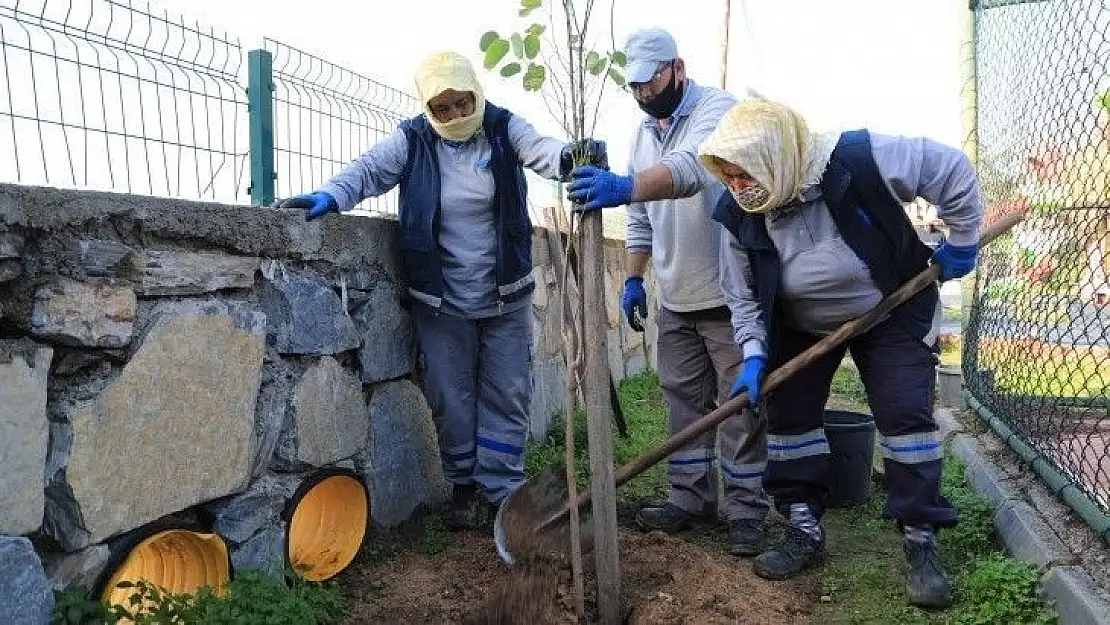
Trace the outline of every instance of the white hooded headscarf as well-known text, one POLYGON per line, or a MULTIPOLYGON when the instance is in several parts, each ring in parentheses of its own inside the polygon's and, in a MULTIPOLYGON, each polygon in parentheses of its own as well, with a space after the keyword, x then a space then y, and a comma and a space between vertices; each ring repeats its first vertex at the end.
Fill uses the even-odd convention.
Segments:
POLYGON ((721 169, 722 162, 731 163, 741 168, 767 191, 766 200, 759 206, 744 205, 743 210, 756 213, 764 213, 778 208, 797 198, 803 191, 819 183, 841 133, 813 133, 799 114, 784 105, 761 98, 749 98, 735 105, 723 116, 713 133, 701 144, 698 155, 703 166, 715 176, 724 181, 721 169))
POLYGON ((485 110, 485 100, 483 91, 474 71, 472 64, 463 56, 454 52, 445 51, 431 54, 422 61, 415 74, 416 89, 426 116, 436 133, 445 139, 460 142, 468 140, 481 129, 485 110), (428 101, 449 89, 461 92, 473 92, 475 99, 475 110, 471 115, 454 119, 447 122, 438 122, 428 105, 428 101))

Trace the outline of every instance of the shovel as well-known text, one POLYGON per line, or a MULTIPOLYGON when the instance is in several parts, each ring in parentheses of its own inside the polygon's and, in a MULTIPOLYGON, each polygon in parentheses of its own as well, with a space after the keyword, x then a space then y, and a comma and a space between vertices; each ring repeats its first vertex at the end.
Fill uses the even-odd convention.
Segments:
MULTIPOLYGON (((561 502, 560 489, 552 487, 549 477, 541 485, 531 479, 503 501, 495 517, 494 536, 498 554, 506 564, 513 564, 514 553, 531 547, 521 536, 519 528, 531 526, 530 534, 536 538, 553 529, 556 524, 565 523, 571 506, 561 502)), ((933 264, 886 297, 867 314, 844 324, 834 332, 770 373, 763 383, 763 393, 774 390, 785 380, 827 354, 834 348, 861 333, 939 278, 941 269, 938 264, 933 264)), ((726 420, 749 406, 748 394, 743 392, 673 435, 658 446, 645 452, 619 468, 613 476, 617 488, 726 420)), ((1022 221, 1023 213, 1015 212, 1000 217, 983 229, 980 239, 981 249, 1022 221)), ((590 489, 580 494, 574 504, 580 509, 590 501, 590 489)))

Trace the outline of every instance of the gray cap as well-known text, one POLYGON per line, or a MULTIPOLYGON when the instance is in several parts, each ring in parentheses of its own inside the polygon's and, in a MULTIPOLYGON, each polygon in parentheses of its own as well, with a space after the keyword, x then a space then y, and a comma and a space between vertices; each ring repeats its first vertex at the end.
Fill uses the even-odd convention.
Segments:
POLYGON ((668 61, 678 58, 677 46, 672 36, 666 30, 655 28, 638 30, 630 35, 625 44, 624 50, 627 60, 627 71, 626 80, 630 83, 643 83, 651 80, 659 64, 668 61))

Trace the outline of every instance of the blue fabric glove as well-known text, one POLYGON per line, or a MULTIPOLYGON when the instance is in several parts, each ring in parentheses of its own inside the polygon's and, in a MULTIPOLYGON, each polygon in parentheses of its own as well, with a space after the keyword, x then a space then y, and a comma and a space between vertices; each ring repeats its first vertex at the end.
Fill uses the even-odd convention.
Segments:
POLYGON ((766 362, 766 358, 762 356, 752 356, 745 359, 740 373, 730 389, 729 399, 733 399, 747 389, 750 406, 755 406, 760 398, 760 386, 762 382, 762 375, 766 362))
POLYGON ((946 240, 942 239, 932 258, 933 262, 940 264, 941 268, 940 280, 945 281, 962 277, 968 274, 974 269, 978 253, 979 246, 975 244, 967 246, 956 246, 948 244, 946 240))
POLYGON ((314 192, 309 194, 299 195, 285 200, 278 204, 278 208, 296 208, 309 209, 306 217, 306 221, 310 221, 319 217, 329 212, 338 212, 339 208, 334 197, 326 192, 314 192))
POLYGON ((580 205, 579 210, 588 211, 630 204, 633 187, 633 178, 629 176, 621 176, 591 165, 585 165, 574 168, 571 172, 572 180, 568 186, 568 197, 574 202, 580 205))
POLYGON ((647 319, 647 299, 643 284, 643 277, 631 276, 625 280, 621 305, 629 325, 634 331, 643 332, 644 328, 633 313, 638 311, 640 318, 647 319))

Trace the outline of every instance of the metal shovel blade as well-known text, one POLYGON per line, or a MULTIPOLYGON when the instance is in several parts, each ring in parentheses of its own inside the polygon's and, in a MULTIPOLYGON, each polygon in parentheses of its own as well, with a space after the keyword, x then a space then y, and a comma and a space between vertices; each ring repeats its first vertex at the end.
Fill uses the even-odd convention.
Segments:
MULTIPOLYGON (((557 552, 565 552, 569 544, 569 518, 565 515, 555 522, 551 520, 565 510, 568 492, 566 487, 565 474, 560 468, 544 472, 526 481, 513 493, 502 501, 495 516, 493 532, 496 549, 501 560, 511 566, 524 560, 548 556, 557 552)), ((587 549, 591 534, 589 521, 585 513, 581 519, 583 550, 587 549)))

